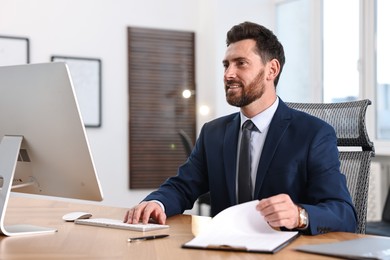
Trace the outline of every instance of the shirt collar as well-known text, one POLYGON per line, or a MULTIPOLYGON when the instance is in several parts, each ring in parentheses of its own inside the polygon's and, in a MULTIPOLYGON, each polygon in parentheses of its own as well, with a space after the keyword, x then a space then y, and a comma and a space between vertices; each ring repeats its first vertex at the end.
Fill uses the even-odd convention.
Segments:
POLYGON ((251 120, 260 132, 264 132, 268 127, 275 113, 279 103, 279 98, 277 97, 274 103, 269 107, 265 110, 258 114, 256 116, 252 118, 248 118, 241 112, 240 111, 241 125, 241 129, 244 122, 249 119, 251 120))

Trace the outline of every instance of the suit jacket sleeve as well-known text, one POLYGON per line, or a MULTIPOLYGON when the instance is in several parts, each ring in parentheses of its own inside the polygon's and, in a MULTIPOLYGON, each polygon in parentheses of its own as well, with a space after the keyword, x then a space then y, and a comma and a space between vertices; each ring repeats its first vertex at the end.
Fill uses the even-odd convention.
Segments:
POLYGON ((179 167, 175 176, 169 178, 160 186, 158 190, 154 191, 145 198, 146 201, 153 200, 157 200, 164 204, 165 212, 168 217, 174 215, 183 213, 186 209, 191 209, 199 196, 209 191, 207 162, 204 153, 205 149, 203 146, 204 127, 203 126, 199 137, 191 154, 184 164, 179 167))

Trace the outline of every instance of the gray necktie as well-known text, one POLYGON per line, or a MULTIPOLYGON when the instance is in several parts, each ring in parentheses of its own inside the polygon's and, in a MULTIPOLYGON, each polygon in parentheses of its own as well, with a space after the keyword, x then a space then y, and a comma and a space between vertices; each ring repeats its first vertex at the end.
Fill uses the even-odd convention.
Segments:
POLYGON ((251 120, 246 120, 242 127, 242 135, 241 140, 239 160, 238 177, 238 203, 243 203, 252 200, 252 192, 251 169, 251 152, 250 145, 251 131, 256 131, 257 129, 251 120))

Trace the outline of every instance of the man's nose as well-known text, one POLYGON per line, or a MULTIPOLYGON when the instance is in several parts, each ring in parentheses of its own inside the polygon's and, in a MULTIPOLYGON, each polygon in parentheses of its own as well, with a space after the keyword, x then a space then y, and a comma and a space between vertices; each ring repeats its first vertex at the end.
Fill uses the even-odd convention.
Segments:
POLYGON ((225 70, 224 75, 225 79, 232 79, 236 77, 236 68, 235 70, 234 66, 228 66, 225 70))

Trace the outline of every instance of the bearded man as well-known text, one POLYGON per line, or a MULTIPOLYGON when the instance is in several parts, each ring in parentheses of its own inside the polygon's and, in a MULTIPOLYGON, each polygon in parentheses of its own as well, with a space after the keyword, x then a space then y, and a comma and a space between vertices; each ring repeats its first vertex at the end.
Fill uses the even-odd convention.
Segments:
POLYGON ((206 192, 210 192, 212 216, 231 206, 251 200, 258 200, 256 208, 259 213, 259 218, 264 218, 270 226, 284 230, 298 230, 302 233, 312 235, 334 231, 356 232, 357 216, 346 183, 345 176, 341 173, 335 131, 329 124, 317 118, 290 108, 276 95, 276 87, 285 62, 283 46, 272 32, 263 26, 248 21, 232 27, 227 34, 227 48, 223 62, 226 99, 229 104, 240 108, 240 112, 219 118, 204 124, 193 150, 186 162, 179 168, 176 176, 170 178, 161 185, 159 189, 151 193, 140 203, 127 211, 124 220, 128 223, 148 222, 151 217, 158 223, 164 224, 167 217, 182 213, 187 209, 191 209, 198 197, 206 192))

